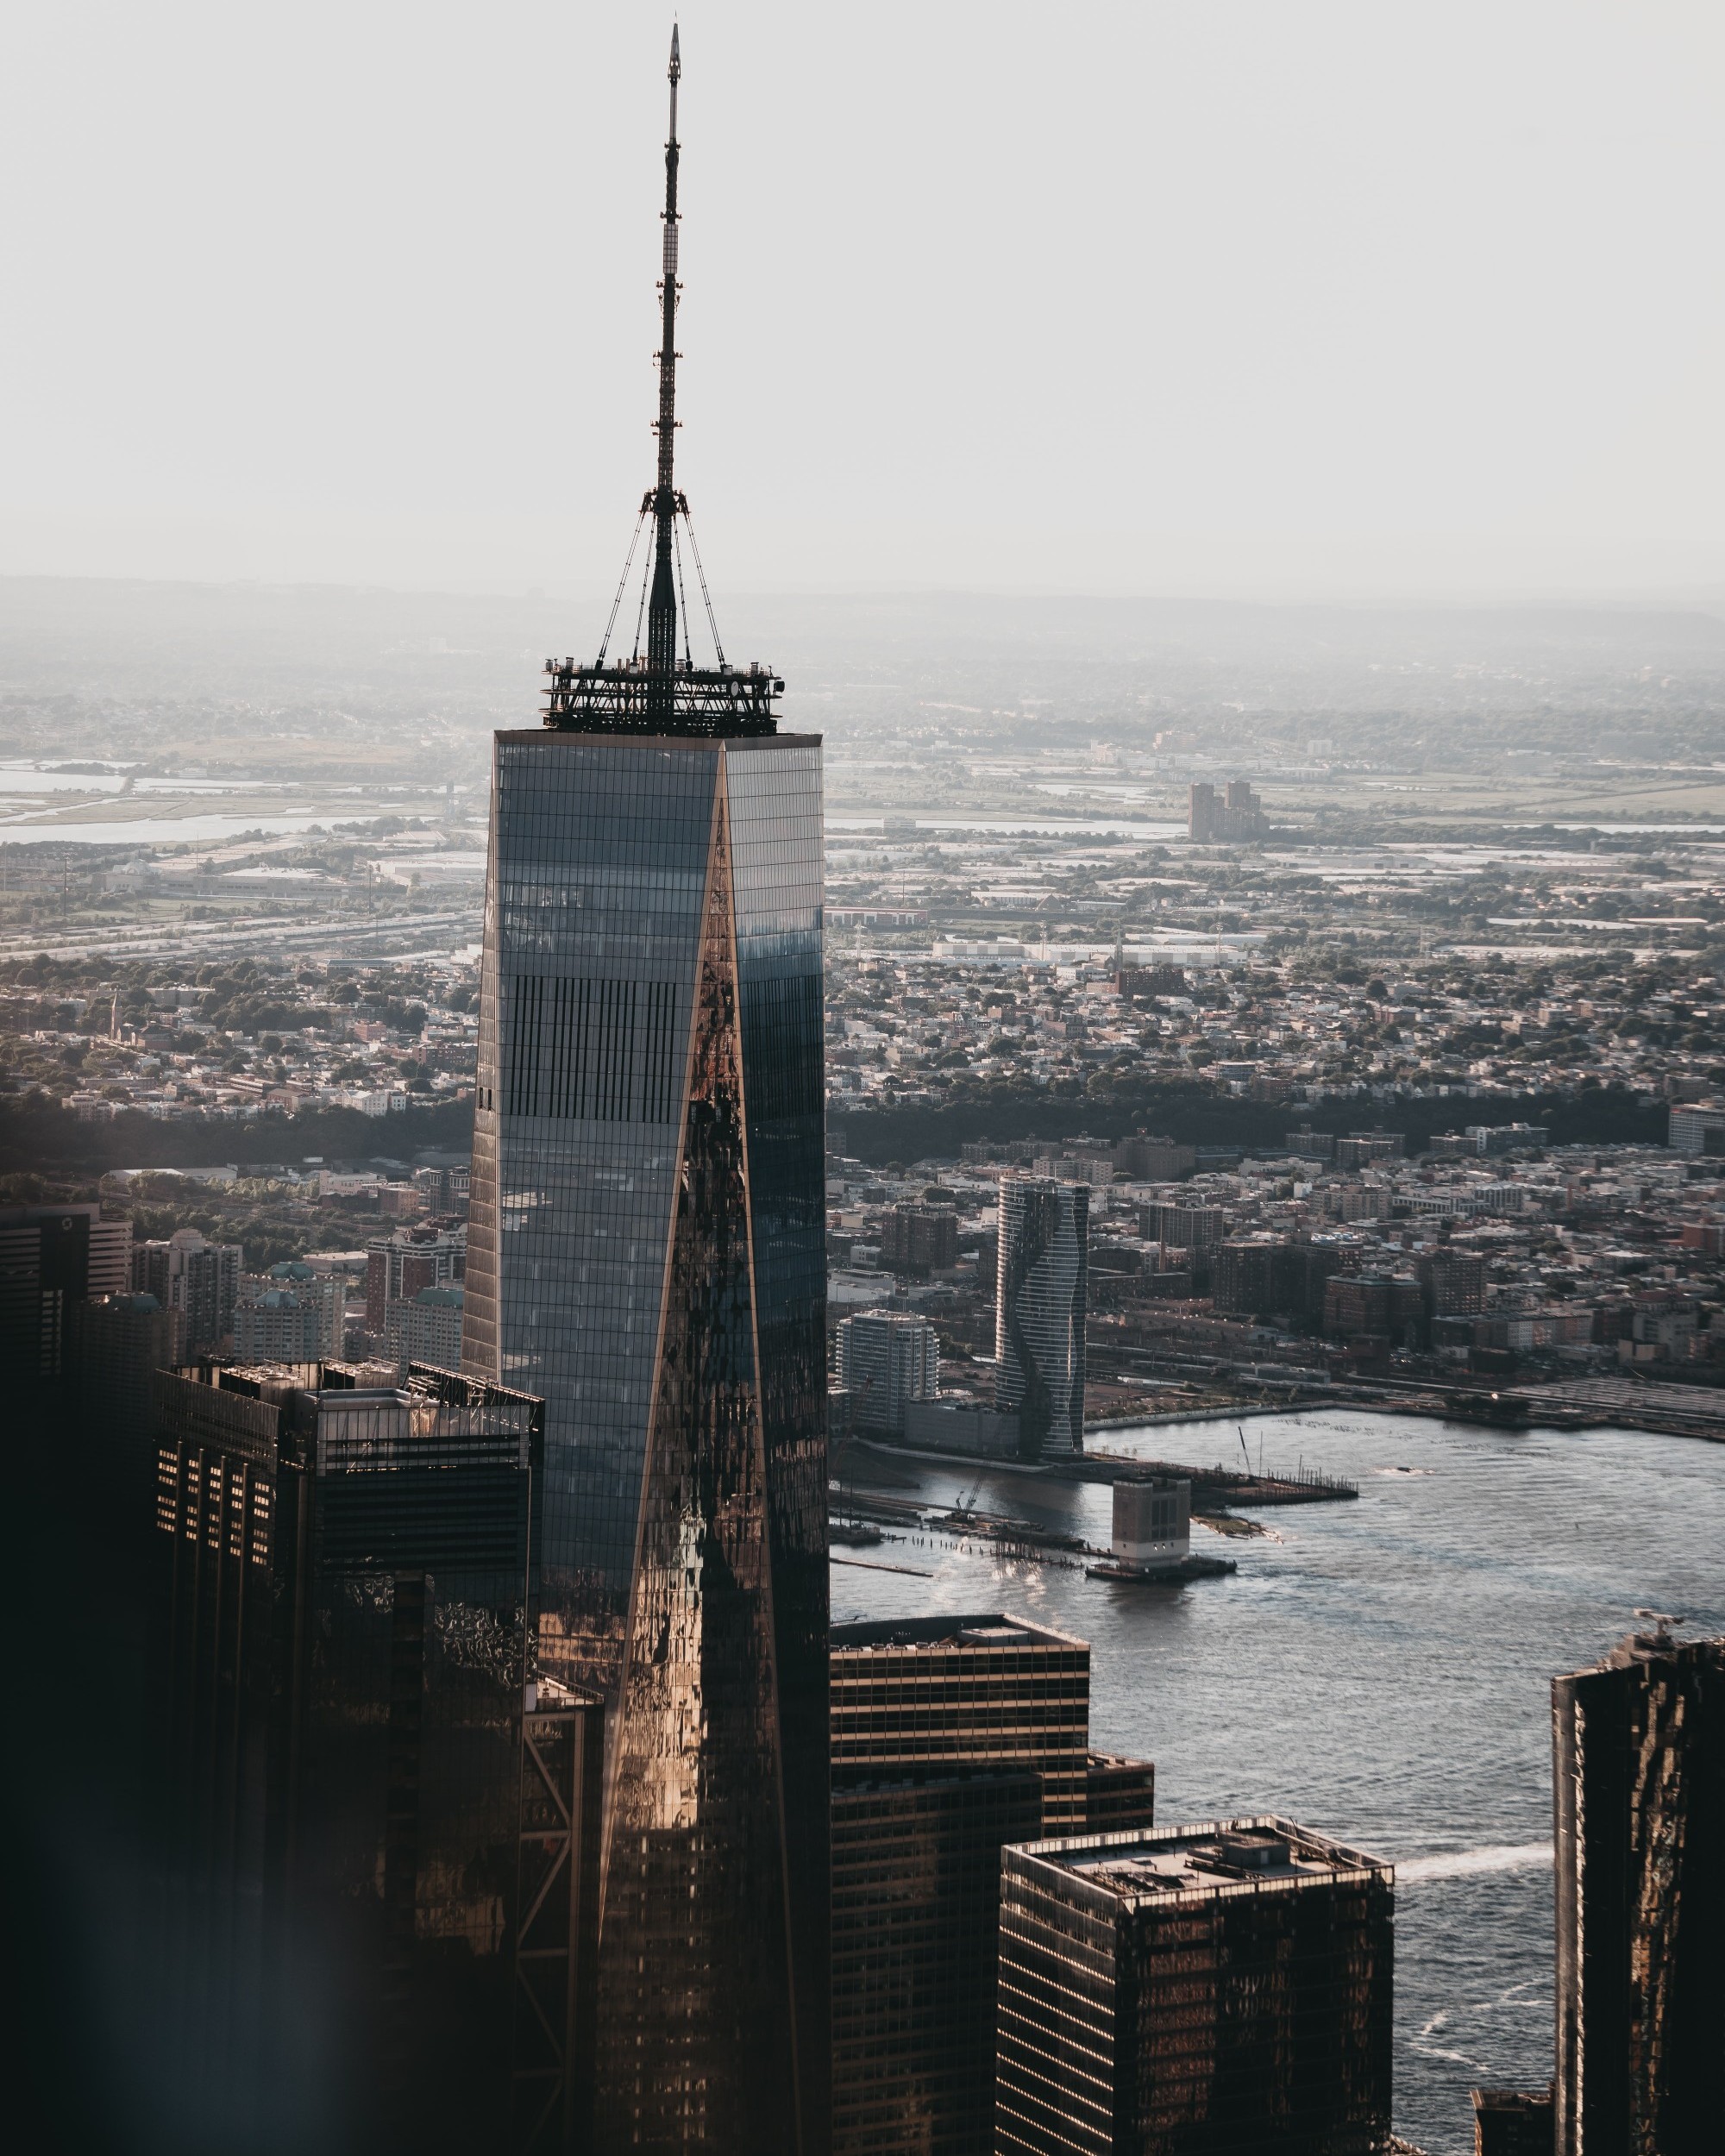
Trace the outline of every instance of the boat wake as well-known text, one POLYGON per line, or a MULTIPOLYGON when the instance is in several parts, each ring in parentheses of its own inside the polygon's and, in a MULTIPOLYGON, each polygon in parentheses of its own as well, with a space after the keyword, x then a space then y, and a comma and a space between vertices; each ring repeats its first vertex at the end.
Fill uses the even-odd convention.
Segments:
POLYGON ((1552 1846, 1548 1843, 1490 1846, 1470 1851, 1440 1853, 1396 1863, 1396 1885, 1548 1867, 1553 1859, 1552 1846))

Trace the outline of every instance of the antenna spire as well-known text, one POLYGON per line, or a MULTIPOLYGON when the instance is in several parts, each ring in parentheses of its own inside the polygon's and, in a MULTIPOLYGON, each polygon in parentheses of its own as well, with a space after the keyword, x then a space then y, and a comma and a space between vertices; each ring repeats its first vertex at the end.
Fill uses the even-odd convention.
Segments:
POLYGON ((677 276, 679 235, 677 105, 681 70, 679 29, 674 23, 668 64, 669 112, 661 285, 662 309, 656 483, 644 495, 595 663, 549 657, 544 724, 557 730, 732 738, 772 736, 778 730, 774 701, 783 693, 783 680, 757 661, 739 667, 726 661, 686 499, 674 480, 677 276), (640 544, 649 518, 655 533, 650 561, 643 565, 633 649, 627 661, 606 665, 608 651, 640 544), (689 645, 677 520, 681 519, 713 642, 715 667, 697 666, 689 645), (685 616, 682 659, 677 648, 680 611, 685 616), (644 616, 649 636, 643 661, 639 636, 644 616))
POLYGON ((678 179, 677 101, 681 69, 679 32, 674 22, 668 63, 669 128, 666 149, 666 191, 662 268, 662 340, 658 358, 659 380, 656 484, 649 498, 656 535, 649 608, 648 667, 649 708, 668 716, 674 705, 677 630, 677 610, 674 569, 674 520, 681 502, 674 487, 675 379, 675 319, 678 289, 678 179))

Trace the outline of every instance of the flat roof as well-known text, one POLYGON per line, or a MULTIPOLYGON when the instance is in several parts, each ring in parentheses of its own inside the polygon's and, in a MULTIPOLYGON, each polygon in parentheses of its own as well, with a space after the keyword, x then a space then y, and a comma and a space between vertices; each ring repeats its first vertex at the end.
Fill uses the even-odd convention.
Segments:
POLYGON ((830 1642, 833 1651, 851 1651, 886 1649, 949 1648, 963 1646, 981 1648, 1045 1645, 1088 1650, 1088 1642, 1057 1633, 1009 1614, 997 1613, 950 1614, 926 1617, 840 1624, 831 1627, 830 1642))
POLYGON ((1377 1873, 1393 1883, 1392 1865, 1275 1814, 1187 1826, 1050 1839, 1020 1846, 1020 1852, 1134 1906, 1160 1902, 1174 1896, 1209 1896, 1245 1886, 1309 1883, 1359 1872, 1377 1873))

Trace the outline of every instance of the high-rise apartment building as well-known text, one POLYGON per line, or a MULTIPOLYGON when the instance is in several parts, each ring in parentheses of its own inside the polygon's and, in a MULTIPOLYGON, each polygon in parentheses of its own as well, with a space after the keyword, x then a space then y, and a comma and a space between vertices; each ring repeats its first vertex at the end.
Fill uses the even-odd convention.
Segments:
POLYGON ((1155 1778, 1152 1765, 1088 1752, 1088 1647, 1083 1643, 995 1614, 836 1626, 832 1635, 833 2156, 900 2149, 930 2156, 986 2156, 992 2145, 996 1946, 1001 1848, 1052 1830, 1151 1825, 1155 1778))
POLYGON ((925 1279, 930 1273, 951 1269, 957 1261, 957 1216, 950 1206, 902 1204, 890 1207, 882 1220, 880 1244, 881 1262, 890 1270, 925 1279))
POLYGON ((422 1288, 411 1300, 392 1301, 386 1309, 384 1351, 389 1360, 398 1363, 423 1362, 448 1366, 459 1362, 466 1291, 461 1284, 446 1287, 422 1288))
POLYGON ((996 1322, 996 1405, 1019 1416, 1020 1456, 1030 1458, 1082 1452, 1086 1346, 1088 1186, 1014 1175, 1002 1178, 1000 1187, 996 1322))
POLYGON ((1484 1255, 1445 1249, 1419 1261, 1418 1271, 1427 1286, 1434 1316, 1471 1316, 1485 1313, 1488 1263, 1484 1255))
POLYGON ((210 1367, 160 1372, 156 1382, 158 1619, 153 1651, 160 1816, 160 2062, 177 2116, 246 2146, 315 2147, 340 2130, 381 2147, 459 2151, 509 2146, 511 2121, 541 2112, 571 2131, 590 2085, 601 1707, 536 1684, 531 1660, 543 1415, 537 1401, 446 1371, 414 1370, 399 1388, 355 1365, 210 1367))
POLYGON ((1387 1865, 1280 1818, 1260 1817, 1210 1826, 1084 1836, 1007 1849, 1002 1859, 994 2148, 1003 2156, 1378 2156, 1390 2134, 1393 1874, 1387 1865))
POLYGON ((131 1248, 129 1221, 103 1221, 98 1204, 0 1208, 0 1352, 14 1382, 57 1380, 66 1369, 72 1306, 93 1297, 123 1293, 129 1288, 131 1248))
POLYGON ((272 1285, 242 1293, 235 1308, 232 1346, 236 1357, 243 1363, 277 1362, 296 1364, 322 1360, 326 1357, 324 1319, 317 1301, 288 1287, 272 1285))
POLYGON ((1227 1215, 1221 1206, 1167 1202, 1153 1204, 1144 1208, 1142 1233, 1175 1249, 1201 1249, 1220 1244, 1226 1233, 1227 1215))
POLYGON ((594 1688, 615 1708, 610 1726, 597 2100, 602 2147, 816 2151, 827 2139, 828 1780, 821 741, 779 732, 774 706, 783 683, 761 665, 696 664, 679 594, 679 548, 694 561, 686 503, 674 481, 680 64, 674 39, 664 216, 657 481, 643 501, 645 646, 609 663, 610 628, 593 664, 553 659, 543 727, 495 736, 465 1291, 463 1369, 545 1399, 546 1457, 540 1658, 561 1679, 594 1688))
POLYGON ((463 1282, 467 1252, 467 1229, 464 1224, 441 1221, 398 1228, 386 1236, 373 1238, 367 1244, 366 1325, 373 1339, 380 1342, 386 1330, 388 1306, 392 1302, 410 1300, 423 1288, 456 1284, 463 1282))
POLYGON ((1248 780, 1227 780, 1220 796, 1212 783, 1197 780, 1190 785, 1189 802, 1189 836, 1197 843, 1241 843, 1269 836, 1270 827, 1260 801, 1248 780))
POLYGON ((1417 1347, 1422 1344, 1426 1321, 1425 1288, 1417 1278, 1373 1274, 1337 1274, 1325 1281, 1322 1327, 1327 1334, 1336 1338, 1376 1338, 1395 1346, 1417 1347))
MULTIPOLYGON (((267 1275, 242 1274, 240 1297, 235 1313, 235 1353, 244 1359, 252 1352, 242 1343, 240 1309, 271 1292, 291 1294, 301 1307, 317 1312, 315 1343, 304 1356, 261 1358, 296 1360, 341 1360, 345 1345, 347 1288, 346 1274, 303 1261, 287 1261, 273 1265, 267 1275)), ((422 1357, 417 1359, 453 1366, 457 1357, 422 1357)))
POLYGON ((1725 1998, 1725 1639, 1677 1641, 1660 1620, 1653 1631, 1631 1636, 1595 1667, 1559 1677, 1552 1683, 1557 1964, 1556 2156, 1699 2156, 1719 2147, 1721 2110, 1720 2004, 1725 1998))
POLYGON ((211 1243, 195 1229, 180 1229, 164 1241, 147 1241, 133 1246, 130 1255, 130 1285, 135 1291, 151 1294, 165 1307, 179 1312, 184 1323, 183 1352, 191 1356, 216 1351, 231 1338, 243 1263, 242 1246, 211 1243))
POLYGON ((836 1382, 850 1397, 852 1419, 857 1427, 903 1435, 909 1402, 937 1398, 939 1388, 938 1338, 928 1320, 909 1313, 879 1311, 861 1313, 841 1320, 836 1330, 836 1382))

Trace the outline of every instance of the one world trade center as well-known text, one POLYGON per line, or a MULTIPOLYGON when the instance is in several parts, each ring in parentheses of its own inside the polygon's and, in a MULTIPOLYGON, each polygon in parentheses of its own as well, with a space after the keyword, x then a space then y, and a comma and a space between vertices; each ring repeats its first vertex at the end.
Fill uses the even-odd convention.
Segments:
POLYGON ((674 483, 680 60, 674 36, 664 221, 656 483, 643 498, 625 581, 595 661, 551 660, 542 725, 495 736, 462 1367, 545 1400, 539 1652, 543 1670, 607 1702, 596 2104, 599 2146, 819 2151, 825 2141, 827 2067, 827 1612, 822 969, 822 786, 819 737, 779 732, 771 670, 727 663, 707 606, 713 657, 694 661, 683 575, 706 597, 684 496, 674 483), (636 617, 634 649, 612 653, 618 612, 636 617))

